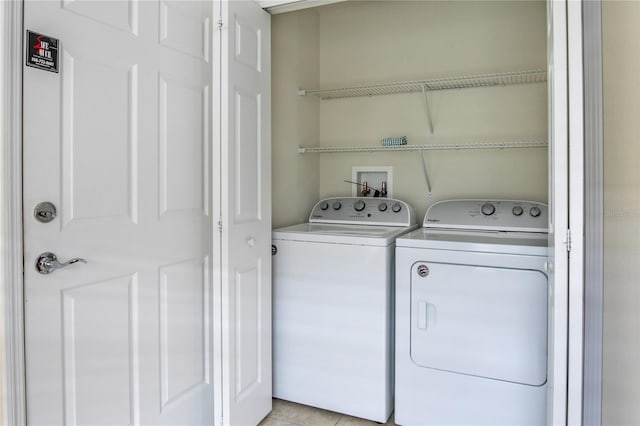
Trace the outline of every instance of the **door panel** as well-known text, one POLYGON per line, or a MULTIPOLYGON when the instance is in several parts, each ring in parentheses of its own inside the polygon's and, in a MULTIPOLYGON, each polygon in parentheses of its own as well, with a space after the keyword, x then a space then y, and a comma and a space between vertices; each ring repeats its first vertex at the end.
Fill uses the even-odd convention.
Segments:
MULTIPOLYGON (((65 49, 62 60, 62 112, 61 116, 62 138, 62 169, 70 172, 63 175, 63 200, 62 209, 65 226, 74 220, 113 217, 123 217, 135 222, 133 215, 135 199, 134 176, 138 173, 130 159, 136 147, 137 137, 128 130, 137 118, 136 95, 132 89, 137 86, 137 66, 114 62, 107 63, 102 59, 65 49), (93 197, 94 193, 101 193, 101 197, 93 197), (110 179, 104 179, 104 175, 110 175, 110 179), (106 102, 96 102, 97 98, 106 102)), ((31 117, 25 116, 28 124, 31 117)))
POLYGON ((207 306, 203 302, 208 300, 208 288, 204 285, 208 261, 196 259, 160 268, 160 376, 163 408, 174 402, 190 390, 209 382, 208 373, 210 368, 208 342, 207 306))
POLYGON ((209 187, 206 182, 208 162, 203 161, 208 150, 209 107, 208 102, 209 85, 199 86, 171 76, 160 74, 159 78, 160 90, 159 89, 160 127, 160 197, 161 215, 171 212, 191 210, 195 214, 208 214, 208 209, 206 204, 205 189, 209 187), (201 143, 185 144, 185 140, 201 143), (193 173, 184 173, 184 170, 192 169, 193 173))
POLYGON ((70 424, 128 424, 133 422, 132 386, 137 380, 138 373, 133 369, 139 360, 132 350, 135 345, 133 339, 138 333, 136 321, 132 321, 132 314, 136 307, 135 294, 137 281, 135 276, 126 276, 66 289, 62 293, 63 348, 65 378, 65 407, 70 424), (95 329, 103 330, 98 340, 95 335, 95 329))
POLYGON ((32 424, 213 424, 212 331, 212 264, 213 234, 211 213, 211 68, 210 63, 212 3, 154 1, 102 1, 25 2, 25 28, 60 39, 60 73, 56 74, 24 67, 24 150, 25 320, 28 423, 32 424), (39 253, 53 251, 63 262, 77 256, 88 260, 44 276, 33 268, 39 253), (36 203, 49 200, 57 206, 59 217, 49 223, 38 223, 32 214, 36 203))
POLYGON ((270 158, 270 17, 253 2, 243 1, 224 1, 219 3, 222 23, 220 34, 222 65, 221 72, 221 104, 222 254, 222 296, 223 424, 257 424, 271 409, 271 251, 270 158))
POLYGON ((263 46, 261 41, 263 29, 251 24, 251 18, 246 19, 242 16, 234 16, 234 20, 233 24, 235 33, 234 54, 235 59, 238 63, 242 64, 259 73, 262 71, 262 56, 265 52, 263 50, 263 46))
POLYGON ((235 193, 236 204, 235 209, 235 223, 260 221, 260 193, 259 189, 260 179, 260 150, 262 143, 259 132, 260 126, 259 118, 260 94, 249 94, 235 88, 235 114, 236 120, 235 139, 233 143, 235 150, 235 178, 236 182, 235 193))
POLYGON ((263 345, 261 341, 261 290, 265 285, 259 281, 262 274, 259 265, 236 271, 236 281, 235 308, 236 313, 234 334, 236 335, 236 355, 235 376, 237 381, 236 388, 236 398, 242 399, 244 393, 250 392, 252 387, 259 386, 262 376, 260 361, 261 357, 260 350, 263 345))
MULTIPOLYGON (((192 14, 184 13, 180 8, 175 5, 165 1, 160 4, 160 43, 165 46, 175 49, 180 52, 208 62, 210 57, 211 17, 208 13, 200 14, 192 14)), ((210 7, 204 2, 200 2, 200 4, 194 3, 196 7, 206 10, 210 7)))
POLYGON ((94 2, 78 0, 62 0, 62 8, 66 10, 107 25, 115 29, 129 32, 137 35, 138 21, 138 0, 118 1, 112 5, 105 1, 94 2))

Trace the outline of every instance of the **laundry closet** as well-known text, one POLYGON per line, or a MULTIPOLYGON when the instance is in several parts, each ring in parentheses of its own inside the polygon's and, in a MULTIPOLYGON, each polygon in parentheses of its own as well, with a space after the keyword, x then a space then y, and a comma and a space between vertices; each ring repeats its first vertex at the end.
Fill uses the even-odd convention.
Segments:
POLYGON ((523 199, 547 203, 548 191, 547 148, 547 13, 545 1, 501 2, 399 1, 377 2, 355 1, 272 15, 272 223, 274 228, 305 221, 312 205, 322 197, 352 195, 353 167, 390 169, 390 196, 410 202, 420 218, 429 205, 439 200, 458 198, 523 199), (475 76, 498 73, 493 86, 426 91, 427 109, 422 91, 324 100, 310 92, 317 89, 353 88, 371 85, 475 76), (431 186, 429 194, 420 151, 381 151, 301 153, 299 148, 323 147, 353 148, 379 146, 382 138, 406 136, 409 145, 462 144, 461 149, 423 150, 422 154, 431 186), (524 84, 503 84, 499 75, 513 72, 524 84), (492 143, 502 143, 506 148, 477 148, 492 143), (541 71, 544 76, 541 82, 531 71, 541 71), (521 142, 535 147, 519 148, 521 142))
MULTIPOLYGON (((340 220, 362 223, 377 214, 376 203, 327 197, 363 196, 382 193, 415 207, 418 219, 443 200, 518 200, 494 215, 499 201, 440 206, 444 213, 426 216, 451 232, 457 242, 466 229, 474 245, 480 229, 494 232, 486 238, 517 238, 519 230, 537 233, 537 259, 516 276, 512 255, 505 264, 483 264, 489 254, 507 253, 504 247, 484 248, 479 258, 462 260, 454 245, 431 246, 429 241, 447 237, 416 231, 395 240, 395 280, 388 283, 395 314, 395 335, 388 339, 395 348, 395 421, 406 424, 466 424, 543 424, 548 408, 547 380, 553 382, 551 355, 554 315, 547 312, 554 302, 547 280, 547 207, 549 188, 548 154, 547 9, 545 2, 369 2, 353 1, 272 16, 272 181, 273 269, 274 397, 383 422, 390 414, 354 411, 366 403, 340 404, 372 388, 372 384, 337 395, 357 379, 338 385, 331 361, 348 340, 350 352, 356 351, 355 336, 384 334, 359 327, 333 341, 322 339, 326 335, 337 335, 357 320, 351 316, 379 286, 350 267, 367 272, 386 258, 379 255, 374 265, 359 263, 369 255, 360 252, 336 257, 315 251, 320 244, 314 239, 305 258, 303 247, 290 248, 286 239, 300 243, 305 237, 284 235, 294 229, 280 227, 302 222, 313 222, 304 232, 314 233, 314 224, 353 206, 340 220), (513 369, 536 378, 531 380, 488 368, 475 369, 489 359, 498 365, 515 359, 523 363, 513 369), (295 389, 303 381, 323 390, 311 395, 295 389), (318 281, 322 283, 304 308, 292 306, 292 299, 300 306, 318 281), (335 333, 320 317, 331 318, 345 326, 335 333), (288 329, 286 322, 306 325, 305 333, 288 329), (352 283, 367 282, 351 301, 352 283), (297 371, 285 363, 312 359, 297 371), (326 308, 307 315, 325 299, 333 300, 326 308), (447 359, 465 359, 463 353, 474 355, 459 364, 440 361, 447 359), (337 300, 349 306, 341 317, 337 300), (324 342, 306 353, 293 348, 309 348, 318 342, 324 342), (373 204, 370 214, 362 215, 365 204, 373 204), (312 360, 327 347, 321 363, 312 360), (527 293, 527 273, 535 277, 527 293), (483 346, 490 346, 493 353, 479 354, 483 346), (435 247, 440 249, 421 254, 418 249, 435 247), (421 393, 427 383, 438 390, 421 393), (333 276, 323 278, 324 270, 336 270, 333 276), (315 207, 310 217, 309 210, 320 199, 327 199, 315 207), (420 343, 428 361, 421 360, 420 343), (312 371, 323 371, 318 377, 307 374, 312 371), (529 348, 521 342, 536 342, 529 348), (508 299, 516 291, 519 299, 508 299)), ((364 350, 359 358, 372 362, 376 354, 364 350)), ((336 372, 349 362, 344 354, 335 365, 336 372)), ((332 253, 348 242, 335 238, 332 253)), ((382 302, 379 316, 388 317, 382 302)))

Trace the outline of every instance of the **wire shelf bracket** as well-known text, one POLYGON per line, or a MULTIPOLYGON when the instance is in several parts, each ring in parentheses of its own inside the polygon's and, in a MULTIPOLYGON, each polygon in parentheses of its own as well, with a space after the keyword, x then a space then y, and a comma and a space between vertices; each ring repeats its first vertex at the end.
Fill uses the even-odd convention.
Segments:
POLYGON ((420 158, 422 163, 423 171, 426 183, 427 189, 427 195, 430 200, 432 197, 432 192, 431 185, 424 155, 422 148, 419 152, 420 152, 420 158))
POLYGON ((425 106, 425 110, 427 118, 430 134, 434 134, 434 128, 431 113, 430 111, 428 98, 426 84, 422 86, 422 93, 424 98, 425 106))

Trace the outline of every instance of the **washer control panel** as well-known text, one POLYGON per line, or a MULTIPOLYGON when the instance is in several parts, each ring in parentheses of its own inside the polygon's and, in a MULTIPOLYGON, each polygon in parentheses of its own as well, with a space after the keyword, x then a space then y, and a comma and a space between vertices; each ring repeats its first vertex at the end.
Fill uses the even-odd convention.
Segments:
POLYGON ((435 228, 508 231, 531 232, 548 232, 548 210, 546 204, 530 201, 506 200, 447 200, 438 202, 430 206, 424 218, 423 226, 427 228, 435 228))
POLYGON ((356 197, 335 197, 321 200, 313 207, 309 219, 309 223, 326 223, 357 224, 393 226, 410 226, 416 223, 414 209, 407 203, 400 200, 388 198, 356 197))

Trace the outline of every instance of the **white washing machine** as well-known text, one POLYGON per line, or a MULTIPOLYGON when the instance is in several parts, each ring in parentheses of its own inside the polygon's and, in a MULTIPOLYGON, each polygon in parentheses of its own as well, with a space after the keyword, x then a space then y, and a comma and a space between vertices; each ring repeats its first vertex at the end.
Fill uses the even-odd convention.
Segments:
POLYGON ((343 197, 320 200, 313 208, 308 223, 273 230, 273 396, 278 398, 385 423, 393 406, 393 295, 395 238, 417 227, 414 211, 407 203, 396 199, 343 197))
POLYGON ((396 239, 396 316, 395 421, 403 425, 546 425, 547 349, 549 292, 545 264, 547 257, 547 207, 542 203, 515 201, 452 200, 432 204, 425 216, 422 228, 396 239))

